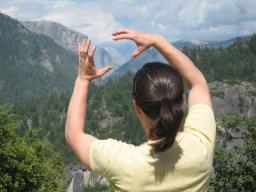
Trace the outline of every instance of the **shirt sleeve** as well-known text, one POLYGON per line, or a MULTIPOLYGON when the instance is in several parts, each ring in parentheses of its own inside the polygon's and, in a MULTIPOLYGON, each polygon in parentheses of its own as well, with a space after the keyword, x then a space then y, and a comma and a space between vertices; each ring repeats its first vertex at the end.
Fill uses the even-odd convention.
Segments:
POLYGON ((119 141, 112 139, 108 139, 106 140, 97 140, 93 142, 90 148, 89 157, 89 161, 91 170, 97 174, 106 177, 111 180, 115 181, 121 176, 119 175, 124 173, 120 170, 123 170, 123 165, 125 168, 125 159, 130 155, 128 155, 130 152, 135 146, 119 141))
POLYGON ((216 124, 214 115, 213 111, 208 105, 202 104, 196 104, 189 109, 188 114, 185 120, 184 127, 184 132, 188 132, 194 134, 199 137, 204 141, 211 142, 209 143, 214 143, 215 141, 216 128, 216 124))

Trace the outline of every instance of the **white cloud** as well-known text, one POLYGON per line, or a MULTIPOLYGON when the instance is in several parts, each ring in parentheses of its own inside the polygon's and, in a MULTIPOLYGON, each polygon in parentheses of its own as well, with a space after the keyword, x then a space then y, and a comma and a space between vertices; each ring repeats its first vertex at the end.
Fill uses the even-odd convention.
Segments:
POLYGON ((182 7, 178 14, 178 19, 184 24, 188 26, 195 27, 197 27, 205 23, 205 21, 207 17, 208 12, 207 8, 207 3, 206 1, 198 0, 190 0, 189 2, 188 0, 184 7, 182 7))
POLYGON ((91 0, 84 1, 68 0, 59 0, 55 1, 49 0, 42 1, 36 0, 11 0, 13 1, 2 0, 0 3, 0 11, 21 20, 36 20, 45 19, 59 22, 74 29, 86 34, 91 38, 98 43, 104 43, 112 41, 111 36, 112 31, 119 27, 125 27, 157 33, 164 35, 172 41, 183 39, 193 36, 199 36, 206 39, 213 40, 229 38, 239 35, 248 34, 256 32, 255 21, 256 23, 256 0, 190 0, 185 1, 175 0, 164 0, 152 1, 142 0, 138 1, 134 0, 108 0, 110 1, 99 0, 95 1, 91 0))

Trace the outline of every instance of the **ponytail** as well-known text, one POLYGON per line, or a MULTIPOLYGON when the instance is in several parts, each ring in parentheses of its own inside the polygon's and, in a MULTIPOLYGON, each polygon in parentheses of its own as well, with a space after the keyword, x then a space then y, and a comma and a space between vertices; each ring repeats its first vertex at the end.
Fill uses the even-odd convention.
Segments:
POLYGON ((139 105, 147 116, 151 119, 156 121, 156 124, 149 130, 148 139, 148 144, 152 146, 155 152, 162 152, 171 147, 173 144, 182 120, 183 114, 182 108, 181 106, 183 99, 184 88, 182 79, 180 75, 177 70, 168 65, 156 62, 146 64, 135 74, 133 81, 133 97, 137 105, 139 105))
POLYGON ((160 113, 155 127, 151 128, 149 133, 149 137, 151 141, 147 143, 152 146, 155 152, 162 152, 171 147, 173 144, 181 123, 183 115, 183 111, 180 104, 179 104, 168 98, 163 98, 160 105, 160 113))

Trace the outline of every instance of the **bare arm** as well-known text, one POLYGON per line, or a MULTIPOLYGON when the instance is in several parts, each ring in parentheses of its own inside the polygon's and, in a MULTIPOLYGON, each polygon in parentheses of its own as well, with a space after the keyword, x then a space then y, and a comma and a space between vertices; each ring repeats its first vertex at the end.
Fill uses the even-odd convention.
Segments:
POLYGON ((134 41, 137 45, 137 49, 133 52, 132 57, 133 59, 137 56, 142 52, 152 46, 153 46, 174 66, 185 79, 189 82, 190 86, 189 101, 188 99, 189 108, 196 104, 205 104, 212 107, 208 86, 206 81, 203 75, 192 62, 189 58, 180 51, 174 47, 167 41, 161 36, 147 33, 139 32, 127 29, 122 29, 113 33, 113 40, 125 39, 129 39, 134 41))
POLYGON ((108 66, 101 69, 96 69, 93 58, 94 53, 96 48, 95 45, 89 52, 90 40, 84 40, 82 44, 79 44, 79 73, 75 83, 72 96, 69 105, 67 115, 66 125, 65 130, 65 134, 66 140, 70 146, 74 151, 81 161, 83 163, 88 167, 90 167, 89 162, 89 152, 91 144, 98 139, 93 136, 84 133, 84 129, 86 113, 86 108, 88 92, 90 80, 97 78, 103 75, 111 69, 111 66, 108 66))

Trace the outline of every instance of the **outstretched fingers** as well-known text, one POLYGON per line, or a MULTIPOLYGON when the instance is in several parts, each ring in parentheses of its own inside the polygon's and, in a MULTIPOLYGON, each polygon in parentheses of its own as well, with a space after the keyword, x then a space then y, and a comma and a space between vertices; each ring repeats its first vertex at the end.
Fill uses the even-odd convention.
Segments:
POLYGON ((100 69, 97 69, 94 62, 94 55, 96 50, 96 46, 95 45, 91 46, 91 41, 87 39, 84 39, 82 43, 78 43, 79 61, 79 75, 82 79, 91 80, 95 79, 100 77, 113 68, 111 66, 107 66, 100 69))
POLYGON ((88 53, 89 48, 91 43, 91 41, 87 39, 85 39, 82 44, 82 49, 84 53, 88 53))
POLYGON ((102 68, 97 70, 96 75, 98 77, 99 77, 105 74, 112 69, 112 66, 106 66, 102 68))
POLYGON ((134 40, 135 34, 135 32, 131 30, 127 29, 120 29, 112 33, 112 36, 113 40, 128 39, 134 40))
POLYGON ((141 51, 142 52, 146 49, 144 49, 140 47, 139 47, 132 53, 131 58, 133 59, 139 55, 140 53, 141 55, 141 51))
POLYGON ((90 50, 88 54, 88 58, 92 60, 94 56, 96 50, 96 46, 94 45, 90 50))
POLYGON ((118 35, 114 35, 112 36, 113 40, 129 39, 132 40, 134 39, 134 35, 132 34, 120 34, 118 35))

